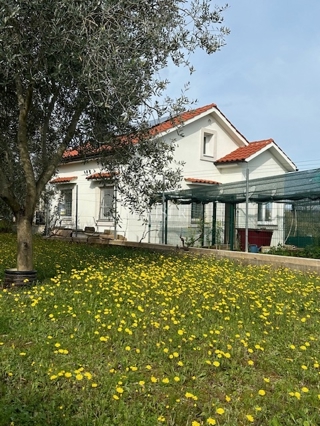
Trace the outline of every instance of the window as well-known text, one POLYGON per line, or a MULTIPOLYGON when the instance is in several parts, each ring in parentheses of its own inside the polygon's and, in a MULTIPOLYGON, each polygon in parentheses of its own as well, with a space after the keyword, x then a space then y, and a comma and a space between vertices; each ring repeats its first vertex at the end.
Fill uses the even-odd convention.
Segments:
POLYGON ((100 197, 100 209, 99 218, 102 220, 106 220, 110 221, 113 220, 114 200, 114 186, 110 186, 108 187, 101 188, 100 197))
POLYGON ((72 216, 72 189, 64 189, 60 191, 61 195, 59 205, 59 212, 60 216, 72 216))
POLYGON ((37 225, 41 225, 45 224, 45 213, 44 211, 40 211, 38 209, 35 213, 35 222, 37 225))
POLYGON ((200 203, 192 202, 191 205, 191 222, 195 222, 201 220, 202 218, 203 205, 200 203))
POLYGON ((213 135, 205 134, 204 133, 203 142, 203 155, 208 156, 213 156, 213 135))
POLYGON ((267 202, 269 203, 258 203, 258 222, 271 222, 272 220, 272 210, 273 206, 271 202, 267 202))
POLYGON ((211 129, 206 130, 206 129, 201 131, 201 159, 204 160, 209 161, 213 161, 215 157, 215 133, 210 130, 211 129))

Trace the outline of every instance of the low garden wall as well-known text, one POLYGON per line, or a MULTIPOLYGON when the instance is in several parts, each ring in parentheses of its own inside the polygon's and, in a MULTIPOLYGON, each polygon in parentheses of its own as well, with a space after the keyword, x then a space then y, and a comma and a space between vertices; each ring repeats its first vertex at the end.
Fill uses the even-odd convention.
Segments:
POLYGON ((53 235, 44 238, 59 239, 75 243, 80 243, 110 245, 120 246, 134 248, 141 248, 159 251, 164 251, 185 252, 199 255, 212 256, 218 259, 229 259, 243 264, 262 265, 269 264, 276 268, 288 268, 305 272, 314 272, 320 274, 320 260, 288 256, 283 256, 261 253, 250 253, 239 251, 235 251, 206 248, 196 248, 192 247, 185 249, 182 247, 158 244, 143 243, 121 240, 123 239, 113 239, 112 235, 83 233, 76 235, 72 233, 61 235, 53 235))

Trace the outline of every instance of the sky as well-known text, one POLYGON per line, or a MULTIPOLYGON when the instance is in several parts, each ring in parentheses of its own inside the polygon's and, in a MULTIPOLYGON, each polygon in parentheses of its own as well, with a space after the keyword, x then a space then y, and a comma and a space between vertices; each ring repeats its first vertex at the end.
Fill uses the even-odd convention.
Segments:
MULTIPOLYGON (((231 29, 231 34, 226 37, 226 44, 219 52, 209 55, 201 51, 195 53, 191 58, 197 71, 190 76, 186 69, 170 67, 167 72, 172 92, 181 87, 183 82, 190 82, 190 88, 187 93, 190 99, 197 100, 196 107, 214 103, 232 123, 250 142, 272 138, 300 170, 320 168, 320 0, 226 0, 230 6, 224 13, 224 24, 231 29)), ((216 4, 222 5, 221 0, 216 0, 216 4)))

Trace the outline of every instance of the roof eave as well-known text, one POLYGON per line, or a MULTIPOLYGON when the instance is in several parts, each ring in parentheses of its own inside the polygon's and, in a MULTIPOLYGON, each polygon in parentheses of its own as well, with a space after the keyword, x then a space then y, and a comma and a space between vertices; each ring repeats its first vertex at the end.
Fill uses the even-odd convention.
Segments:
POLYGON ((296 171, 298 170, 296 166, 283 151, 279 148, 275 142, 271 142, 271 143, 267 145, 247 158, 246 161, 249 162, 268 150, 273 149, 275 152, 274 156, 287 171, 296 171))
POLYGON ((235 166, 239 166, 247 162, 247 159, 243 159, 241 160, 235 160, 223 162, 216 162, 214 163, 217 168, 226 168, 235 166))

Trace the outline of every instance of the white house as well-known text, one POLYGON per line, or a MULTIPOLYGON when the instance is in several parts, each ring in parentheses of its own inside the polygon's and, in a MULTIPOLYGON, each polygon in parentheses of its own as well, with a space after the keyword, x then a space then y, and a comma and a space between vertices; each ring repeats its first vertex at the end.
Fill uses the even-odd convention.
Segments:
MULTIPOLYGON (((297 170, 295 165, 272 139, 250 142, 236 129, 214 103, 194 110, 183 113, 180 118, 184 124, 183 129, 178 132, 170 119, 153 127, 154 131, 167 141, 176 140, 175 160, 184 162, 181 188, 201 187, 245 180, 248 172, 250 179, 265 177, 281 174, 297 170)), ((159 204, 154 207, 147 219, 147 224, 142 222, 138 216, 130 213, 128 209, 121 204, 121 196, 117 194, 111 179, 107 181, 101 177, 109 177, 100 168, 95 158, 84 160, 76 149, 66 152, 57 174, 51 182, 58 190, 60 197, 55 203, 57 214, 55 219, 58 226, 81 229, 88 227, 94 227, 96 231, 101 232, 108 230, 113 234, 134 241, 162 242, 163 238, 164 222, 163 206, 159 204), (117 224, 110 213, 112 207, 121 218, 117 224)), ((191 206, 172 204, 167 208, 168 244, 179 244, 181 235, 186 237, 195 230, 202 216, 201 205, 192 202, 191 206)), ((250 206, 249 227, 258 229, 262 227, 274 230, 272 244, 283 241, 282 227, 280 225, 283 215, 283 205, 267 203, 250 206)), ((228 242, 227 222, 228 206, 220 205, 217 210, 222 242, 228 242)), ((236 219, 236 227, 243 227, 245 222, 245 209, 243 205, 238 205, 236 219)), ((212 207, 208 204, 205 211, 205 219, 211 221, 212 207)))

